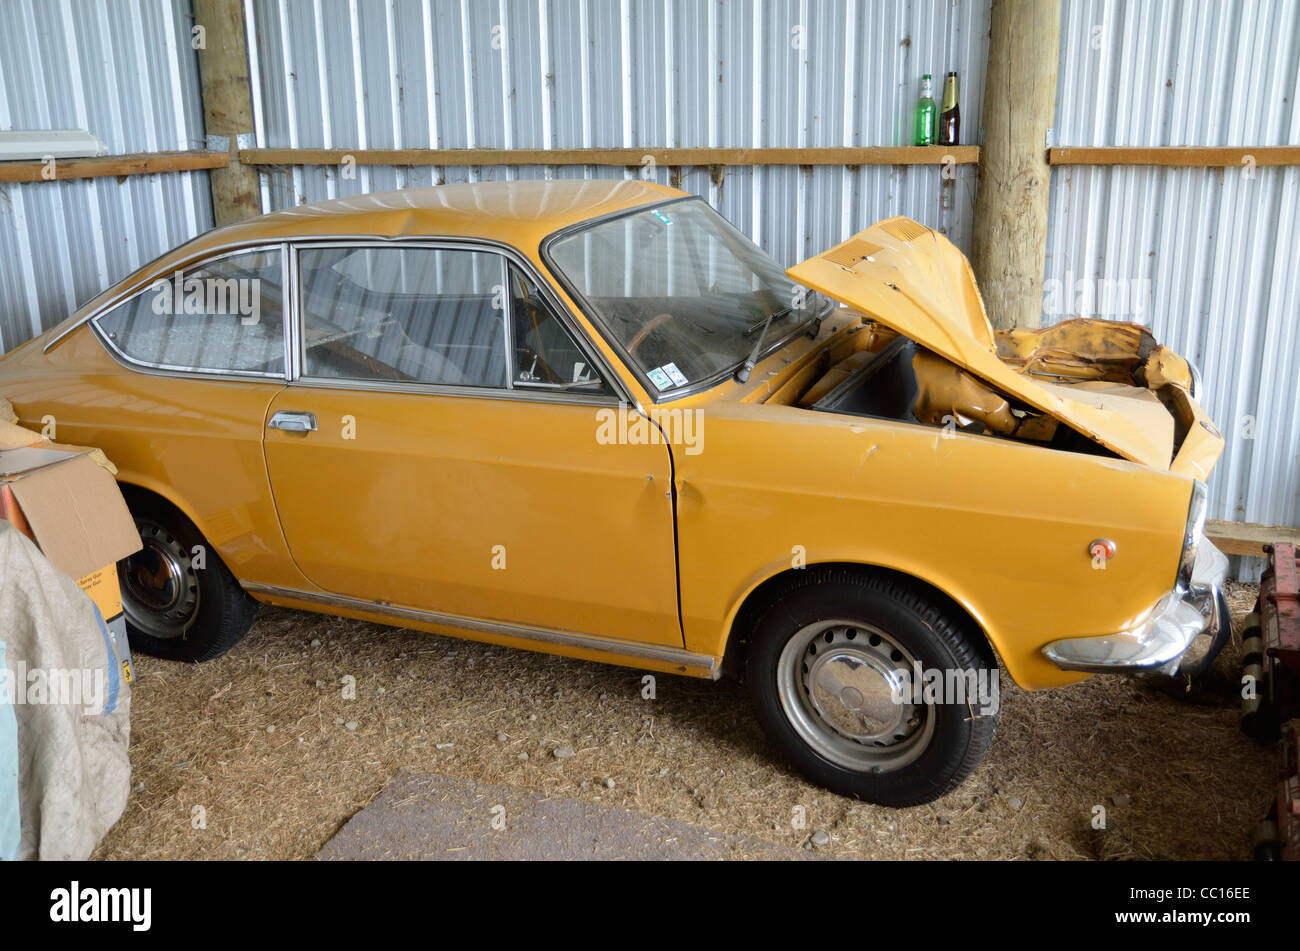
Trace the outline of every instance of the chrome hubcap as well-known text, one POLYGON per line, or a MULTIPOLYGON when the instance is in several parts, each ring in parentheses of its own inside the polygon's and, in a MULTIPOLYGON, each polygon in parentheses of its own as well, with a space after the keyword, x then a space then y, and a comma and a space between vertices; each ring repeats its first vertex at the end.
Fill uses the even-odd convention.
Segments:
POLYGON ((841 619, 816 622, 801 629, 787 643, 778 661, 778 695, 791 725, 816 752, 842 767, 857 771, 883 772, 901 768, 921 754, 933 732, 934 719, 924 704, 914 703, 909 675, 914 675, 914 657, 896 641, 874 626, 853 620, 841 619))
POLYGON ((151 521, 137 519, 136 523, 141 536, 142 549, 122 562, 119 569, 124 611, 133 625, 145 633, 158 638, 182 637, 192 624, 197 613, 198 599, 198 577, 191 565, 190 555, 179 540, 151 521))

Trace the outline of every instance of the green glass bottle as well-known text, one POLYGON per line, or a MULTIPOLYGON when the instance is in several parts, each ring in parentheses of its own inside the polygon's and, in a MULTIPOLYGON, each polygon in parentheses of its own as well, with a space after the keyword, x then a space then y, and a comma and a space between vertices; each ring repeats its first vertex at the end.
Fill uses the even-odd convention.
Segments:
POLYGON ((915 110, 914 132, 913 141, 916 146, 927 146, 935 144, 936 120, 936 105, 932 97, 932 78, 930 74, 924 74, 921 86, 921 96, 917 103, 915 110))

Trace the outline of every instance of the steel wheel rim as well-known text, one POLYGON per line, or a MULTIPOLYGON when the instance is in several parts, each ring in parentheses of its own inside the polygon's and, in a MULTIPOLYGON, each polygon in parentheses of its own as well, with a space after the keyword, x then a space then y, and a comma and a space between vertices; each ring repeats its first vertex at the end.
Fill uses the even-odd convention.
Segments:
POLYGON ((119 573, 124 611, 132 625, 148 635, 162 639, 182 638, 192 625, 197 615, 199 599, 198 577, 192 566, 190 554, 179 539, 151 520, 137 519, 136 524, 141 536, 142 549, 119 563, 119 573))
POLYGON ((928 705, 912 702, 911 684, 897 672, 901 670, 915 677, 915 656, 878 627, 848 618, 817 621, 798 630, 784 646, 777 663, 778 697, 790 725, 805 743, 824 758, 841 767, 856 772, 891 772, 902 768, 921 756, 936 728, 934 712, 928 705))

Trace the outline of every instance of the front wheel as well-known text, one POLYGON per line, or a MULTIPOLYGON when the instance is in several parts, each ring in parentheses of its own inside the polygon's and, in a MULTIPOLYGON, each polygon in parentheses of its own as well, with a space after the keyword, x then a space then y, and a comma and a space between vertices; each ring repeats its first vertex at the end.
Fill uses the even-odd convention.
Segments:
POLYGON ((883 805, 908 806, 930 802, 960 785, 981 762, 994 737, 999 697, 997 663, 970 622, 921 589, 903 581, 840 570, 808 569, 792 579, 756 623, 747 654, 746 677, 756 713, 768 737, 808 779, 840 794, 883 805))

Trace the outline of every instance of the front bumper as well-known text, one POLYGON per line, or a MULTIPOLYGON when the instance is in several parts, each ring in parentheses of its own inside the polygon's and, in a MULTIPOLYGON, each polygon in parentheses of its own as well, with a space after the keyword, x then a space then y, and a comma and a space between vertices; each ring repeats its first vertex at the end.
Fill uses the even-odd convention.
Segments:
POLYGON ((1167 674, 1199 674, 1209 667, 1230 635, 1231 627, 1229 610, 1221 589, 1227 568, 1227 558, 1205 538, 1199 540, 1190 584, 1177 587, 1165 595, 1133 626, 1112 634, 1064 639, 1051 642, 1042 649, 1045 656, 1061 669, 1094 673, 1126 673, 1157 672, 1167 674), (1193 644, 1201 637, 1207 638, 1204 651, 1192 651, 1193 644))

